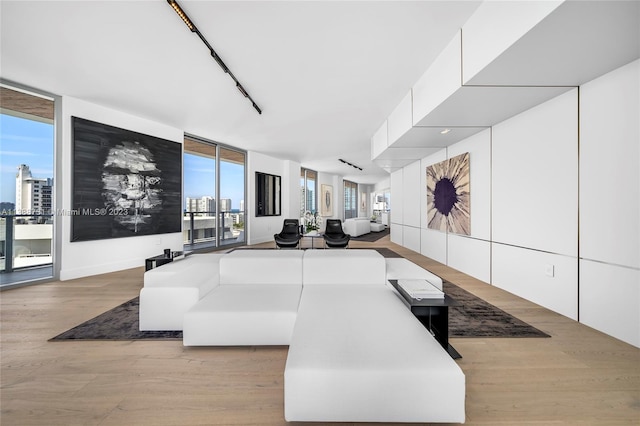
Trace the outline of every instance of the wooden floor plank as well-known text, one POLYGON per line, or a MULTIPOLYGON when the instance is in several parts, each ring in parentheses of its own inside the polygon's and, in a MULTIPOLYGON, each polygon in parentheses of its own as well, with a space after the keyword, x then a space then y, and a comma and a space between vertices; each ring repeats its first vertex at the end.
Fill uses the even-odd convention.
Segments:
MULTIPOLYGON (((283 374, 288 347, 187 348, 179 341, 133 341, 47 342, 50 338, 138 295, 142 285, 143 267, 110 274, 12 289, 0 293, 0 342, 1 346, 0 425, 284 425, 283 408, 283 374)), ((468 425, 568 425, 579 424, 612 425, 640 425, 640 350, 613 338, 390 242, 388 236, 377 242, 371 243, 352 241, 351 247, 387 247, 549 334, 552 338, 455 338, 450 342, 464 357, 457 362, 465 373, 467 384, 466 409, 468 425)), ((260 246, 273 247, 271 242, 260 246)))

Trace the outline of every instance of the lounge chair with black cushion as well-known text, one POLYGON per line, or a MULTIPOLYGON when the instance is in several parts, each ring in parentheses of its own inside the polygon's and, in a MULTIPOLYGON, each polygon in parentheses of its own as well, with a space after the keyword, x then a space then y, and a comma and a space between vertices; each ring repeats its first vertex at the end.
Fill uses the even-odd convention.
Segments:
POLYGON ((333 248, 346 248, 348 245, 351 237, 349 234, 345 234, 343 230, 341 220, 337 219, 327 219, 326 223, 326 227, 325 231, 323 235, 326 247, 333 248))
POLYGON ((299 230, 299 223, 298 219, 285 219, 283 225, 281 232, 277 234, 274 234, 274 239, 278 248, 297 248, 299 244, 301 237, 299 230))

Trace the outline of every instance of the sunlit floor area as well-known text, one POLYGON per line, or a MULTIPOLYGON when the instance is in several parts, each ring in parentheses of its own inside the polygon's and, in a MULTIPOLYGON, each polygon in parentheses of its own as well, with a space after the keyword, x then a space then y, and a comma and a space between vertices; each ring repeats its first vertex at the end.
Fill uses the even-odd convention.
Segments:
MULTIPOLYGON (((143 283, 143 266, 134 269, 74 280, 53 282, 7 290, 1 293, 1 425, 285 425, 283 402, 283 375, 288 347, 184 347, 180 340, 94 341, 48 342, 51 338, 138 295, 143 283)), ((640 425, 640 350, 579 323, 461 273, 391 242, 388 236, 374 243, 352 242, 351 248, 386 247, 552 336, 548 338, 455 338, 450 341, 463 356, 457 362, 466 375, 466 425, 548 425, 553 424, 640 425)), ((275 247, 272 242, 259 247, 275 247)))

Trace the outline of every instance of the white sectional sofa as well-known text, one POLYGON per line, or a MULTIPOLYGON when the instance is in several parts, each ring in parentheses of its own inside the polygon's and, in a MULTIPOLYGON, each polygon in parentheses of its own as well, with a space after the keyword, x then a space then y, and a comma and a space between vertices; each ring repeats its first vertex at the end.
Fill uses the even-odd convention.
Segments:
POLYGON ((396 278, 423 278, 437 283, 439 278, 405 259, 386 259, 374 250, 237 250, 228 254, 195 256, 145 272, 145 287, 141 293, 140 316, 152 321, 154 327, 160 325, 159 308, 148 306, 155 299, 169 307, 168 298, 157 289, 170 288, 172 297, 181 302, 172 317, 183 311, 183 341, 186 346, 219 345, 290 345, 284 375, 284 411, 286 421, 397 422, 465 422, 465 377, 457 364, 405 306, 387 280, 396 278), (178 284, 186 281, 178 277, 182 268, 190 277, 190 285, 178 284), (204 274, 200 282, 193 274, 204 274), (178 288, 185 293, 178 297, 178 288))
POLYGON ((347 234, 351 235, 351 237, 357 237, 371 232, 370 226, 370 222, 369 218, 353 218, 347 219, 343 222, 343 231, 347 234))

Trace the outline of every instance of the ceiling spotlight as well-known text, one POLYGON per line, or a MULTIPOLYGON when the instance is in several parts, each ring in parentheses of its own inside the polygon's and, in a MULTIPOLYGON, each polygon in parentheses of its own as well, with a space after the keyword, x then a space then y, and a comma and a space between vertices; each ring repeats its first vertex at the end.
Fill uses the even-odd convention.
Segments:
POLYGON ((225 73, 229 74, 235 83, 237 88, 244 97, 250 100, 255 110, 262 115, 262 111, 234 75, 215 51, 195 25, 178 4, 176 0, 166 0, 192 32, 196 33, 209 50, 211 55, 225 73))
POLYGON ((444 135, 450 132, 452 130, 448 128, 445 128, 445 129, 440 132, 440 133, 444 135))

